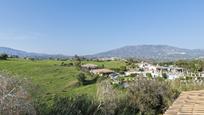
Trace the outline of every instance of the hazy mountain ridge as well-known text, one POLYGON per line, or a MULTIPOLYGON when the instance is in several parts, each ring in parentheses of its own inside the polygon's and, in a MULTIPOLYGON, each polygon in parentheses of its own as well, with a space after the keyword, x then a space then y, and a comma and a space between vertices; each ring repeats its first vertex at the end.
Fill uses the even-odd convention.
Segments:
MULTIPOLYGON (((149 59, 169 60, 171 60, 188 59, 199 58, 204 58, 204 50, 200 49, 189 49, 179 48, 171 46, 165 45, 137 45, 135 46, 127 46, 115 49, 109 51, 96 54, 92 55, 85 56, 85 57, 92 58, 98 58, 111 57, 130 58, 149 59)), ((9 55, 16 55, 20 57, 24 57, 41 58, 67 58, 71 56, 59 55, 55 55, 36 53, 32 53, 24 51, 14 49, 5 47, 0 47, 0 53, 5 53, 9 55)))
POLYGON ((179 48, 171 46, 165 45, 138 45, 136 46, 127 46, 116 49, 111 50, 106 52, 99 53, 91 56, 94 57, 101 57, 99 58, 106 57, 115 57, 128 58, 133 57, 131 58, 149 59, 156 59, 167 60, 171 60, 186 59, 199 58, 204 56, 204 50, 198 49, 189 49, 179 48))
POLYGON ((6 47, 0 47, 0 53, 5 53, 11 56, 12 55, 19 56, 20 57, 24 57, 39 58, 66 58, 69 56, 59 55, 45 54, 39 53, 25 52, 27 51, 18 50, 6 47))

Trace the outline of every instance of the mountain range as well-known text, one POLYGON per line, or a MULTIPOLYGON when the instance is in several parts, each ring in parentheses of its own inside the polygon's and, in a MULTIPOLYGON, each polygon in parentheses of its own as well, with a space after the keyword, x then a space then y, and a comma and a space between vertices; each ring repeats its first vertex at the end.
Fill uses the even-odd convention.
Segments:
POLYGON ((185 59, 202 58, 204 57, 204 50, 198 49, 187 49, 181 48, 165 45, 138 45, 134 46, 127 46, 115 49, 105 52, 100 53, 93 55, 89 56, 92 57, 102 58, 105 57, 112 57, 129 58, 148 59, 152 59, 167 60, 174 60, 185 59))
POLYGON ((6 47, 0 47, 0 53, 5 53, 9 55, 10 56, 15 56, 24 57, 37 58, 41 59, 56 58, 66 58, 69 56, 61 55, 54 55, 50 54, 36 53, 28 52, 20 50, 10 48, 6 47))
MULTIPOLYGON (((204 50, 200 49, 187 49, 181 48, 165 45, 137 45, 133 46, 127 46, 119 48, 104 52, 96 54, 84 56, 84 57, 91 58, 106 58, 110 57, 129 58, 148 59, 169 60, 190 59, 197 58, 203 58, 204 56, 204 50)), ((9 55, 16 55, 20 57, 24 57, 43 58, 65 58, 70 56, 60 55, 52 55, 48 54, 32 53, 23 51, 5 47, 0 47, 0 53, 5 53, 9 55)))

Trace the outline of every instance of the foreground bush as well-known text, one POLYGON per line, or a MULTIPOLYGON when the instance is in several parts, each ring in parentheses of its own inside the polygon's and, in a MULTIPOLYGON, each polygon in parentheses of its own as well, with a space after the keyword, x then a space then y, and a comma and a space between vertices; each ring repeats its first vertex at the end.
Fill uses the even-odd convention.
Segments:
POLYGON ((173 89, 170 83, 163 81, 153 80, 139 79, 138 81, 131 83, 128 89, 128 92, 127 97, 129 101, 129 105, 130 105, 133 107, 137 107, 137 108, 141 114, 160 114, 165 112, 174 100, 178 97, 179 93, 177 90, 173 89))
MULTIPOLYGON (((37 114, 40 115, 99 115, 97 114, 101 111, 97 111, 98 105, 94 100, 92 100, 88 97, 84 95, 80 95, 73 98, 69 97, 55 97, 53 104, 49 107, 48 106, 48 105, 44 103, 39 101, 35 104, 36 106, 37 114)), ((102 113, 101 115, 103 115, 102 113)))
POLYGON ((0 115, 36 115, 36 113, 34 107, 31 102, 31 98, 27 91, 21 86, 21 82, 12 78, 0 76, 0 115))
POLYGON ((41 101, 39 102, 36 107, 37 113, 39 115, 137 115, 135 114, 144 115, 156 115, 164 113, 172 103, 176 99, 179 94, 179 92, 173 88, 171 83, 169 82, 157 80, 138 79, 137 81, 130 83, 128 88, 121 91, 121 89, 113 88, 109 80, 105 80, 98 84, 97 99, 92 99, 89 97, 83 95, 70 98, 71 97, 55 97, 53 102, 50 107, 41 101))
POLYGON ((94 102, 87 97, 85 96, 79 96, 75 98, 67 98, 69 97, 61 98, 56 98, 52 107, 50 115, 90 115, 94 114, 95 111, 97 107, 95 103, 94 105, 94 102))
POLYGON ((172 103, 178 96, 179 92, 172 87, 171 83, 165 81, 155 80, 139 79, 129 84, 129 87, 124 90, 128 90, 124 92, 123 90, 122 94, 118 94, 115 89, 113 89, 108 81, 104 81, 99 85, 98 96, 100 100, 104 106, 103 108, 106 112, 107 113, 111 115, 132 115, 136 114, 149 115, 155 115, 164 113, 172 103))
POLYGON ((182 80, 178 79, 173 81, 171 81, 172 87, 173 87, 180 91, 180 92, 185 91, 199 90, 203 90, 204 88, 204 80, 202 79, 198 81, 196 81, 192 79, 187 78, 187 79, 182 80))

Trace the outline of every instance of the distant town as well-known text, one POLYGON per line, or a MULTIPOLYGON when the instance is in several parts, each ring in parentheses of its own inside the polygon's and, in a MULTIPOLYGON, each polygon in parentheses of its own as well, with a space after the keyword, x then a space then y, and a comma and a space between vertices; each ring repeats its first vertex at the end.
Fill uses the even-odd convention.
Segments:
MULTIPOLYGON (((148 62, 142 61, 141 62, 133 63, 132 68, 127 66, 128 67, 124 67, 124 71, 121 73, 115 71, 110 69, 100 67, 95 64, 90 63, 81 65, 82 69, 82 70, 87 71, 91 73, 96 75, 103 76, 107 77, 111 79, 113 84, 118 84, 125 83, 125 87, 129 86, 128 85, 127 83, 131 81, 133 81, 139 77, 155 79, 153 78, 159 78, 171 80, 180 79, 188 79, 188 77, 196 81, 203 80, 204 78, 204 71, 200 72, 192 72, 188 70, 185 68, 179 67, 174 65, 170 65, 162 66, 158 64, 153 64, 148 62)), ((129 60, 113 57, 109 58, 99 58, 94 60, 101 61, 110 61, 121 60, 127 62, 129 60)))

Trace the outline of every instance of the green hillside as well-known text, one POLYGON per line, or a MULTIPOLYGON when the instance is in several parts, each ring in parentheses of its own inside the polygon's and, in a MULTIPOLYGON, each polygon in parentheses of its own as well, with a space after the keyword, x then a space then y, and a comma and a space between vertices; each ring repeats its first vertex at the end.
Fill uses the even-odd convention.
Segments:
MULTIPOLYGON (((73 86, 77 81, 75 77, 76 74, 79 73, 79 69, 78 71, 74 66, 70 67, 61 66, 59 65, 63 62, 61 61, 46 60, 34 61, 19 59, 11 59, 4 61, 0 61, 0 71, 4 73, 6 73, 21 79, 25 79, 32 82, 33 85, 37 88, 34 93, 35 93, 34 97, 37 96, 39 97, 44 96, 51 96, 55 95, 72 96, 78 94, 86 94, 91 96, 95 96, 96 90, 96 84, 86 85, 87 86, 73 87, 73 86)), ((89 61, 85 61, 81 63, 93 63, 99 65, 103 65, 107 68, 118 68, 126 63, 117 61, 99 62, 89 61)), ((64 63, 69 63, 72 61, 67 61, 64 63)))

